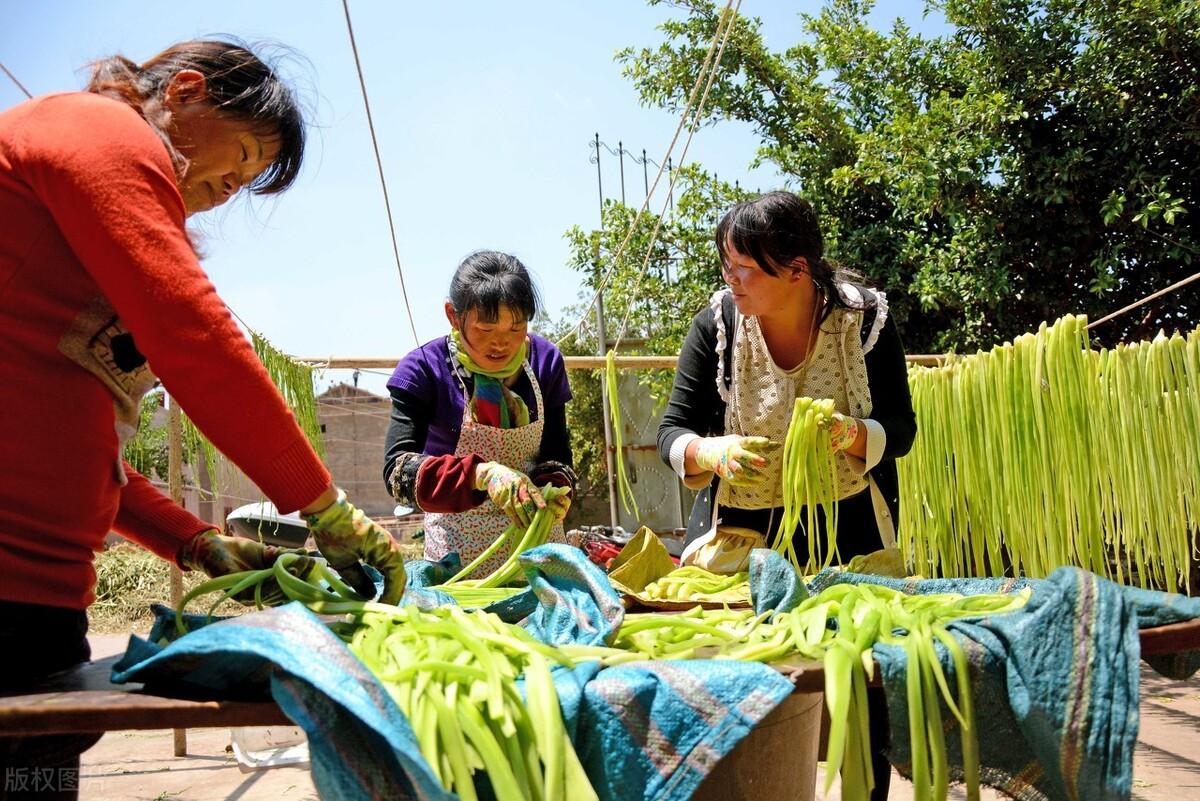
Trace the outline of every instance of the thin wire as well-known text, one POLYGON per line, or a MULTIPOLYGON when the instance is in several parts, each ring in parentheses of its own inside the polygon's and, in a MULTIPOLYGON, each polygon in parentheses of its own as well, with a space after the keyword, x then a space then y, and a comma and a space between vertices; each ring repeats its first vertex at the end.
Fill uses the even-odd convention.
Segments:
POLYGON ((0 68, 17 87, 24 93, 26 97, 32 99, 32 95, 29 91, 16 77, 12 72, 10 72, 4 64, 0 61, 0 68))
POLYGON ((409 318, 415 345, 420 346, 420 342, 407 292, 405 279, 401 265, 393 215, 391 208, 384 170, 375 130, 363 72, 352 26, 348 0, 342 0, 349 37, 358 76, 380 180, 389 227, 394 256, 400 280, 403 298, 409 318))
MULTIPOLYGON (((721 59, 739 10, 741 0, 737 0, 736 5, 727 11, 721 42, 701 98, 694 115, 694 123, 690 128, 680 159, 682 165, 693 137, 698 127, 712 85, 719 70, 721 59)), ((664 215, 671 200, 673 190, 678 177, 678 170, 672 173, 667 194, 668 198, 656 220, 646 252, 645 258, 631 294, 635 296, 649 267, 664 215)), ((628 304, 612 348, 614 355, 618 349, 625 332, 634 304, 628 304)), ((723 28, 719 23, 718 32, 723 28)))
MULTIPOLYGON (((621 256, 656 190, 674 147, 694 105, 695 100, 713 59, 722 25, 718 25, 688 99, 673 137, 662 160, 654 181, 635 217, 625 237, 617 249, 610 267, 603 275, 591 300, 585 308, 576 324, 565 334, 554 343, 559 348, 568 339, 578 334, 591 310, 597 303, 613 274, 621 256)), ((726 11, 732 8, 734 0, 727 0, 726 11)))
POLYGON ((1124 307, 1096 321, 1089 323, 1087 327, 1088 330, 1124 314, 1157 298, 1170 293, 1200 278, 1200 271, 1191 276, 1154 293, 1134 303, 1124 307))

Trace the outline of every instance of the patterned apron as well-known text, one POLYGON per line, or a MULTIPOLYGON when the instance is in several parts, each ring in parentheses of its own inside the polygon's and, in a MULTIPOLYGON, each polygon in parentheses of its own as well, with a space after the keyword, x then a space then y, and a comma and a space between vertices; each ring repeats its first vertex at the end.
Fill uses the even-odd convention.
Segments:
MULTIPOLYGON (((542 390, 527 359, 522 367, 532 386, 537 419, 525 426, 503 429, 478 423, 471 418, 470 394, 457 370, 452 370, 460 383, 464 397, 464 410, 460 435, 455 451, 456 456, 477 454, 487 461, 494 461, 526 473, 531 470, 540 451, 543 428, 542 390)), ((425 543, 424 558, 431 561, 439 560, 452 551, 459 553, 464 567, 496 540, 510 524, 508 516, 487 498, 480 506, 460 513, 429 513, 424 516, 425 543)), ((482 578, 498 568, 509 556, 511 548, 506 546, 483 563, 469 578, 482 578)), ((561 522, 552 528, 548 541, 566 543, 561 522)))

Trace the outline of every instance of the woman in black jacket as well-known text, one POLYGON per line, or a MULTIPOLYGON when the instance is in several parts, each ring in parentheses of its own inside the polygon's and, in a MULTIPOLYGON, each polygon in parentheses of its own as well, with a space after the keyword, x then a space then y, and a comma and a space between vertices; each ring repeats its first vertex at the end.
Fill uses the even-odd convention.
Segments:
MULTIPOLYGON (((834 537, 841 560, 894 545, 898 503, 896 459, 910 450, 916 433, 903 349, 884 294, 851 282, 824 258, 823 238, 812 205, 790 192, 772 192, 734 206, 718 224, 716 239, 726 285, 694 319, 680 353, 673 391, 657 436, 660 455, 690 488, 701 490, 689 521, 684 561, 706 562, 700 553, 719 560, 723 541, 750 539, 751 544, 772 544, 782 519, 781 453, 775 445, 783 441, 796 397, 832 398, 837 412, 830 426, 830 444, 837 453, 838 513, 834 537)), ((870 699, 876 799, 886 798, 890 769, 881 751, 886 738, 886 709, 877 693, 870 699)), ((796 552, 807 552, 802 529, 795 532, 796 552)), ((817 536, 825 540, 825 520, 819 514, 817 536)))

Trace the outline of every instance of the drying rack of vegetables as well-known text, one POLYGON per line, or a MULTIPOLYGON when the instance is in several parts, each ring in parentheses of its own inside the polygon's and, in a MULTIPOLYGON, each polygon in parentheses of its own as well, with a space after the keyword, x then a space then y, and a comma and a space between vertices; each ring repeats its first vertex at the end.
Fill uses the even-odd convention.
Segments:
POLYGON ((898 462, 901 493, 900 545, 910 566, 923 575, 963 576, 1020 575, 1043 577, 1060 565, 1076 565, 1116 581, 1176 591, 1187 584, 1193 538, 1200 527, 1200 332, 1172 336, 1110 349, 1090 349, 1085 317, 1068 316, 1003 345, 932 368, 910 367, 909 379, 919 431, 911 453, 898 462))
POLYGON ((610 347, 605 356, 605 385, 609 400, 610 421, 614 442, 614 460, 619 497, 627 512, 631 512, 636 521, 640 516, 626 469, 624 454, 622 416, 620 409, 620 400, 615 360, 616 350, 610 347))
POLYGON ((264 604, 296 599, 319 614, 341 616, 331 627, 378 678, 410 720, 425 758, 446 788, 473 799, 475 774, 484 770, 497 799, 595 798, 563 727, 551 675, 553 666, 572 668, 591 659, 608 666, 643 660, 713 658, 775 663, 798 659, 817 661, 824 666, 825 698, 830 715, 827 785, 841 772, 843 799, 866 799, 872 786, 866 688, 874 668, 871 649, 879 642, 904 648, 908 661, 908 704, 916 797, 946 799, 949 778, 941 704, 958 720, 969 800, 979 798, 979 761, 968 668, 964 652, 945 626, 953 620, 1010 612, 1026 604, 1028 591, 1004 595, 912 595, 871 584, 835 584, 788 612, 755 614, 749 610, 695 608, 677 615, 627 614, 610 646, 567 645, 551 647, 489 613, 452 606, 426 611, 361 600, 319 558, 303 580, 289 572, 302 557, 287 553, 272 568, 217 578, 195 589, 184 601, 219 592, 214 608, 225 599, 250 592, 264 604), (953 676, 947 676, 936 653, 939 645, 951 655, 953 676))

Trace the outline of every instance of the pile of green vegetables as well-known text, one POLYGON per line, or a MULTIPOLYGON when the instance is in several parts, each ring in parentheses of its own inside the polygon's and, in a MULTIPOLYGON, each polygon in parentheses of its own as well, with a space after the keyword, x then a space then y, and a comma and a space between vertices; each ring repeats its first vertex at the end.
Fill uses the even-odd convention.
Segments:
POLYGON ((475 774, 483 772, 497 801, 571 801, 597 798, 567 734, 550 670, 552 664, 573 667, 574 663, 555 649, 536 640, 529 633, 490 614, 451 606, 424 612, 415 608, 365 604, 335 628, 362 662, 376 675, 411 723, 423 756, 445 788, 466 801, 476 800, 475 774), (519 691, 518 680, 524 680, 524 698, 519 691))
POLYGON ((834 776, 841 772, 843 798, 852 801, 868 798, 873 785, 866 691, 874 666, 871 649, 877 642, 904 648, 908 661, 907 690, 914 798, 945 799, 950 785, 941 703, 958 722, 962 746, 963 773, 968 799, 978 800, 980 783, 978 748, 969 679, 970 669, 962 648, 945 627, 952 620, 1011 612, 1027 603, 1029 590, 1007 595, 911 595, 872 584, 836 584, 785 613, 755 615, 750 611, 693 609, 678 615, 627 615, 611 647, 563 645, 559 650, 576 660, 597 659, 608 666, 646 659, 714 658, 773 663, 798 657, 824 663, 825 700, 830 716, 825 793, 829 791, 834 776), (937 654, 938 644, 949 653, 954 666, 953 692, 937 654))
POLYGON ((909 565, 924 575, 964 576, 1025 575, 1042 578, 1061 565, 1076 565, 1119 582, 1176 591, 1187 584, 1193 537, 1200 528, 1200 332, 1096 351, 1089 347, 1085 317, 1068 316, 1001 346, 933 368, 912 367, 908 375, 919 431, 911 453, 898 462, 901 492, 900 544, 909 565))
POLYGON ((979 764, 967 657, 945 626, 952 620, 1010 612, 1026 604, 1029 590, 1008 595, 912 595, 871 584, 836 584, 785 613, 695 608, 680 614, 627 614, 610 646, 568 645, 552 648, 493 615, 452 606, 424 612, 412 607, 395 607, 358 599, 319 559, 305 581, 289 573, 300 557, 287 554, 271 569, 218 578, 189 594, 185 602, 211 591, 221 592, 220 600, 248 592, 262 604, 297 599, 319 614, 345 616, 331 626, 379 679, 409 719, 426 759, 447 789, 474 799, 476 773, 484 771, 497 799, 595 798, 564 728, 550 674, 552 665, 570 667, 595 659, 608 666, 645 660, 713 658, 773 663, 798 659, 823 662, 826 702, 830 715, 827 784, 841 772, 843 799, 867 799, 872 785, 866 687, 874 668, 872 649, 877 642, 902 647, 907 655, 909 726, 916 797, 946 799, 949 778, 942 704, 959 723, 968 799, 979 798, 979 764), (944 673, 937 653, 938 645, 950 655, 954 668, 952 680, 944 673), (516 682, 524 680, 524 700, 516 682))
POLYGON ((829 424, 836 409, 831 399, 796 398, 783 449, 782 478, 783 519, 774 546, 799 571, 813 573, 831 564, 836 555, 837 504, 838 482, 836 456, 830 445, 829 424), (795 532, 799 526, 807 535, 807 554, 803 563, 793 544, 795 532), (823 544, 816 535, 818 507, 824 512, 826 534, 823 544))
POLYGON ((677 568, 646 585, 641 594, 645 598, 664 601, 717 603, 749 605, 751 596, 747 571, 743 571, 729 575, 716 574, 695 565, 688 565, 677 568))

